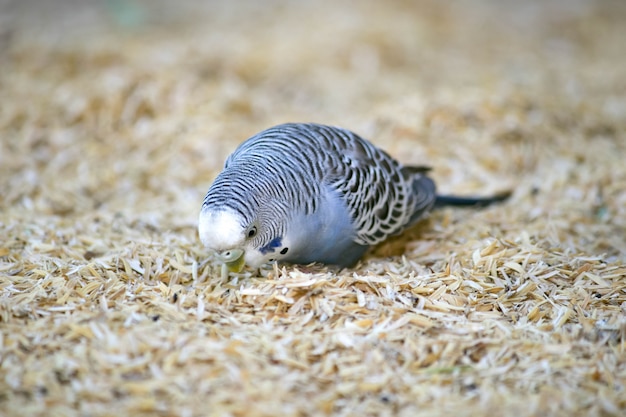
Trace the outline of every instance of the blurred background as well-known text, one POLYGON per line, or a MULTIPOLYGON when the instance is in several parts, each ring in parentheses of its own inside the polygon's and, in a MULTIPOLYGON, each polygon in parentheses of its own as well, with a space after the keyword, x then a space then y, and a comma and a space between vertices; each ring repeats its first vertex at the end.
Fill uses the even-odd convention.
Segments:
MULTIPOLYGON (((600 176, 607 159, 623 151, 623 132, 626 124, 625 1, 466 1, 462 2, 414 1, 200 1, 96 0, 2 1, 0 8, 0 108, 2 208, 63 216, 100 210, 153 216, 192 225, 202 196, 229 153, 245 138, 274 124, 290 121, 311 121, 345 126, 368 138, 404 162, 435 166, 435 176, 443 191, 485 193, 512 186, 530 189, 560 187, 562 199, 568 192, 563 186, 574 174, 582 178, 589 173, 577 169, 582 162, 600 176), (588 152, 592 140, 595 154, 588 152)), ((571 198, 594 203, 598 190, 570 191, 571 198)), ((611 183, 616 178, 605 177, 599 182, 611 183)))

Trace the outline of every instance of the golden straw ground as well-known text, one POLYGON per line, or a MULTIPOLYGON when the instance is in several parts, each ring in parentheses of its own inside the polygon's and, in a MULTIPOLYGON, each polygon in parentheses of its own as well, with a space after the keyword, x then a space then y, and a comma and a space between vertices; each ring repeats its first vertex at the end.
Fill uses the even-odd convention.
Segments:
POLYGON ((184 2, 175 7, 166 2, 4 2, 0 7, 0 415, 114 416, 497 415, 511 416, 578 415, 621 416, 626 410, 626 61, 624 50, 626 8, 621 2, 531 3, 471 2, 453 6, 435 2, 184 2), (441 191, 485 195, 513 187, 511 201, 482 210, 443 209, 410 231, 375 248, 355 268, 338 271, 321 266, 280 266, 223 277, 220 267, 198 241, 195 223, 203 196, 227 156, 242 140, 266 127, 286 121, 311 121, 351 128, 406 163, 431 165, 441 191))

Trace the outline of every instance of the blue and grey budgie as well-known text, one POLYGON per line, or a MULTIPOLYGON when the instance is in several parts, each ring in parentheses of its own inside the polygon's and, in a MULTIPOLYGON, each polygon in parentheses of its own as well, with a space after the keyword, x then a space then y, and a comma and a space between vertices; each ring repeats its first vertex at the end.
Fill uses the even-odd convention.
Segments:
POLYGON ((256 268, 265 263, 277 261, 301 264, 317 262, 345 267, 354 265, 371 245, 375 245, 413 225, 434 207, 441 205, 484 205, 505 199, 508 195, 500 195, 489 198, 468 198, 437 195, 434 182, 426 175, 428 168, 403 166, 385 152, 349 130, 324 125, 289 123, 270 128, 243 142, 226 161, 224 169, 215 180, 204 199, 199 218, 199 236, 204 245, 213 250, 231 271, 239 272, 245 264, 256 268))

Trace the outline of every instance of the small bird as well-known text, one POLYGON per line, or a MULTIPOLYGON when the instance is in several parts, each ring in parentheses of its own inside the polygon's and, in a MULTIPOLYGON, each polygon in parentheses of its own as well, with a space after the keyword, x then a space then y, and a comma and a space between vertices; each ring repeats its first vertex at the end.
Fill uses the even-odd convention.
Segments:
POLYGON ((343 267, 353 266, 364 254, 369 246, 375 245, 415 224, 435 207, 447 205, 470 206, 483 206, 507 199, 509 192, 486 198, 462 197, 437 195, 434 181, 426 175, 430 168, 415 166, 403 166, 384 151, 352 132, 341 128, 318 124, 288 123, 269 128, 246 140, 228 157, 223 170, 214 181, 204 199, 199 217, 199 238, 205 246, 216 252, 218 258, 233 272, 240 272, 245 265, 256 268, 266 263, 278 261, 296 264, 321 263, 343 267))

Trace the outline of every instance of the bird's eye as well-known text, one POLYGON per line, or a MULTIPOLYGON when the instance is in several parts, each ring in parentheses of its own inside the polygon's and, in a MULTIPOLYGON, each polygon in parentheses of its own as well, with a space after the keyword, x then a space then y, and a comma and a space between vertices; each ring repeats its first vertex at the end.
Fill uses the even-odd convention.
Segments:
POLYGON ((254 237, 256 235, 257 231, 256 227, 253 226, 248 232, 247 236, 250 238, 254 237))

